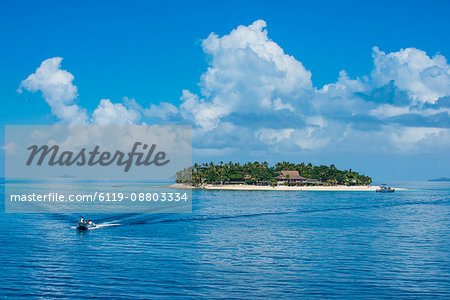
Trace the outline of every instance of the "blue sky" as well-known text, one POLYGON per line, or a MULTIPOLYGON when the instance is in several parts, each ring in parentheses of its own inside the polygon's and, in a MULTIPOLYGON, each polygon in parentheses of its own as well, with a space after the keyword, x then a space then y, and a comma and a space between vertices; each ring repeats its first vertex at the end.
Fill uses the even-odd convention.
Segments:
POLYGON ((1 124, 42 124, 69 123, 79 120, 94 123, 151 123, 192 124, 194 128, 194 159, 201 161, 238 160, 277 160, 310 161, 359 170, 380 180, 393 179, 417 180, 450 175, 449 90, 449 38, 448 1, 375 1, 317 1, 313 3, 297 1, 262 1, 214 3, 206 1, 174 2, 125 1, 65 2, 15 2, 0 4, 0 31, 2 39, 0 74, 1 124), (63 90, 56 93, 46 82, 54 74, 63 76, 63 90), (53 70, 50 76, 23 81, 48 59, 52 59, 40 71, 53 70), (67 112, 66 107, 76 105, 77 118, 67 112), (22 82, 22 93, 16 92, 22 82))

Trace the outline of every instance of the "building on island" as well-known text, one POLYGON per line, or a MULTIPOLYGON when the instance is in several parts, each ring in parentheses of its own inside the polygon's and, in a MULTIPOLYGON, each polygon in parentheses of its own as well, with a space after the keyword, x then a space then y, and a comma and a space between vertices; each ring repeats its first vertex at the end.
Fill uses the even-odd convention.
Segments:
POLYGON ((307 182, 307 178, 300 176, 298 171, 281 171, 279 175, 276 177, 278 186, 279 185, 288 185, 292 186, 301 185, 305 185, 309 182, 307 182))

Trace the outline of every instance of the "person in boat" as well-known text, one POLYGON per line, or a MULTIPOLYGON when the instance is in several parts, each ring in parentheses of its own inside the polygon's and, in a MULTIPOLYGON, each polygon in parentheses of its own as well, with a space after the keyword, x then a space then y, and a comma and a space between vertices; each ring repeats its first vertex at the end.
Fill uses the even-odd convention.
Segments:
POLYGON ((81 217, 81 221, 79 222, 85 223, 85 221, 84 217, 81 217))

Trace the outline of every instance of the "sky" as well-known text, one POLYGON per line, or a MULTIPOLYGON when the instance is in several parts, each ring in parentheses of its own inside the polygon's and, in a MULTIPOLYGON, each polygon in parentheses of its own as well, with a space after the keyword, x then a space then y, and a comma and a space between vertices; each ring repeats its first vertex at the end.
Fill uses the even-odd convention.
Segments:
POLYGON ((198 162, 221 161, 285 161, 333 164, 342 169, 351 168, 379 180, 423 180, 450 175, 450 66, 447 60, 450 56, 448 1, 231 1, 216 3, 209 1, 13 1, 0 3, 0 85, 2 140, 5 125, 22 124, 187 124, 193 126, 193 159, 198 162))

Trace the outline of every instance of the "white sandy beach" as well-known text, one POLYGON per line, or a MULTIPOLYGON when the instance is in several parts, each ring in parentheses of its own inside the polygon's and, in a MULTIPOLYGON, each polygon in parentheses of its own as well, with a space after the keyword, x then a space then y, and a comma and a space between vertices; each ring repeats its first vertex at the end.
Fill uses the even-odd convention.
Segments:
MULTIPOLYGON (((268 186, 242 185, 203 185, 198 187, 194 187, 187 185, 177 183, 169 186, 171 188, 183 188, 192 189, 194 188, 212 190, 234 190, 263 191, 363 191, 374 192, 380 187, 378 186, 318 186, 274 186, 276 187, 268 186)), ((404 190, 406 189, 400 188, 394 188, 397 190, 404 190)))

